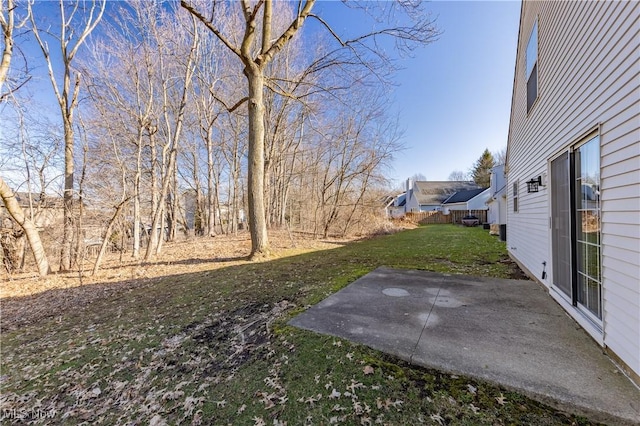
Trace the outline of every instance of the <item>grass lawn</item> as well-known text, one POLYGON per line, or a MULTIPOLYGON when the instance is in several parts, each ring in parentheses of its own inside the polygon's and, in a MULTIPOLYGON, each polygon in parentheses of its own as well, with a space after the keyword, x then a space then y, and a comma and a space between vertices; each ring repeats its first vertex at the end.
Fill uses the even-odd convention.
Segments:
POLYGON ((286 322, 294 315, 379 266, 407 268, 505 278, 516 277, 519 271, 508 261, 504 244, 480 228, 465 228, 448 225, 434 225, 345 245, 339 248, 290 256, 259 263, 243 263, 219 269, 147 279, 141 285, 64 311, 55 316, 1 335, 0 405, 4 424, 19 420, 41 424, 188 424, 291 425, 314 424, 459 424, 463 425, 490 424, 589 424, 587 419, 565 415, 520 395, 480 381, 416 367, 363 346, 286 326, 286 322))

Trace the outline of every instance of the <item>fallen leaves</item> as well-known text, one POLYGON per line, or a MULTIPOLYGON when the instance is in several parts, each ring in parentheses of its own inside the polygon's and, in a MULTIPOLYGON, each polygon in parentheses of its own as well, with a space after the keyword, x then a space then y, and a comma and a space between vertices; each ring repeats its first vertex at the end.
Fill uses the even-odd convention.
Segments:
POLYGON ((160 415, 156 414, 151 418, 149 422, 149 426, 166 426, 167 424, 160 415))
POLYGON ((506 401, 506 397, 501 393, 500 392, 500 396, 495 398, 496 402, 502 406, 504 405, 506 401))
POLYGON ((376 405, 378 409, 383 409, 388 412, 390 408, 394 408, 399 411, 400 408, 404 402, 401 400, 397 400, 399 399, 393 400, 387 397, 384 401, 378 397, 376 400, 376 405))
MULTIPOLYGON (((3 268, 0 268, 0 299, 2 299, 2 321, 0 325, 3 332, 10 331, 45 318, 61 318, 67 313, 88 307, 98 300, 118 298, 136 289, 153 287, 155 278, 189 273, 209 271, 247 263, 246 257, 250 252, 251 243, 249 232, 242 232, 237 235, 218 235, 214 238, 193 238, 188 240, 164 243, 162 252, 143 268, 139 261, 126 257, 121 257, 119 253, 107 253, 101 268, 96 276, 84 276, 80 278, 78 272, 58 273, 41 280, 32 273, 24 273, 7 276, 3 268)), ((347 240, 321 241, 302 235, 296 235, 295 247, 297 252, 301 253, 338 247, 347 240)), ((291 237, 287 231, 269 230, 269 240, 274 257, 287 253, 292 247, 291 237)), ((87 259, 84 271, 91 271, 93 259, 87 259)))
POLYGON ((320 401, 322 399, 322 395, 320 394, 316 394, 318 395, 308 397, 304 399, 304 403, 309 405, 314 406, 316 402, 320 401))
POLYGON ((361 389, 366 387, 364 384, 353 379, 351 379, 351 381, 350 385, 349 385, 345 388, 354 394, 357 389, 361 389))
POLYGON ((331 393, 328 397, 330 399, 335 399, 340 398, 341 394, 341 392, 339 392, 334 388, 331 393))

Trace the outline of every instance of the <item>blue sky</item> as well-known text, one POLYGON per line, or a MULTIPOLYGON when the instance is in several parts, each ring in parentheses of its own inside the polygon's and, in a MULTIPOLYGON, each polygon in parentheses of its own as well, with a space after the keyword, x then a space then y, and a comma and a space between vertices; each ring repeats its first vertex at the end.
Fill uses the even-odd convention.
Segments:
POLYGON ((485 148, 495 152, 506 147, 510 112, 519 20, 520 2, 512 1, 490 2, 481 1, 473 2, 442 1, 431 3, 432 9, 438 16, 437 22, 443 33, 439 40, 418 52, 415 58, 407 62, 405 70, 399 73, 396 99, 406 132, 405 142, 408 149, 398 155, 394 165, 396 178, 403 179, 420 172, 430 180, 446 180, 453 170, 467 171, 481 155, 485 148))
POLYGON ((403 70, 397 73, 394 110, 399 113, 401 124, 405 131, 404 142, 406 150, 397 154, 390 177, 398 183, 415 174, 422 174, 429 180, 446 180, 453 170, 468 171, 486 148, 494 153, 506 147, 519 21, 520 1, 435 1, 427 5, 442 33, 439 40, 414 52, 414 57, 401 60, 403 70))

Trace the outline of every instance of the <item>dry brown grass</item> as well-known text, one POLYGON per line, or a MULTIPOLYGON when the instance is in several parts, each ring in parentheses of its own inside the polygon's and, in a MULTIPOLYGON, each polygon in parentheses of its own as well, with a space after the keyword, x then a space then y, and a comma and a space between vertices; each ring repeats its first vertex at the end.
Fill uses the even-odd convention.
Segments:
MULTIPOLYGON (((118 282, 209 270, 247 262, 251 244, 248 232, 241 232, 237 235, 219 235, 215 237, 196 237, 177 242, 165 243, 161 253, 149 262, 131 259, 130 253, 107 253, 101 268, 95 276, 90 275, 94 259, 87 259, 84 263, 83 272, 54 273, 42 280, 35 272, 31 272, 9 275, 4 270, 0 276, 2 283, 0 287, 0 299, 29 296, 49 290, 118 282)), ((331 239, 321 240, 300 234, 290 235, 287 231, 270 231, 270 241, 272 252, 271 259, 306 252, 337 247, 351 240, 349 239, 331 239)))
MULTIPOLYGON (((152 283, 154 278, 212 270, 247 263, 251 245, 249 232, 242 232, 237 235, 221 235, 214 237, 200 237, 164 244, 162 252, 150 262, 131 259, 130 253, 108 253, 103 262, 102 267, 95 276, 91 275, 94 259, 86 259, 83 272, 54 273, 45 278, 41 278, 34 272, 9 275, 5 272, 1 276, 0 293, 1 309, 0 328, 4 331, 12 330, 46 317, 53 317, 76 306, 85 306, 96 300, 105 298, 135 288, 143 287, 152 283)), ((333 239, 321 240, 299 234, 291 235, 285 231, 270 231, 271 257, 264 261, 313 251, 329 249, 341 246, 351 240, 345 239, 333 239)))

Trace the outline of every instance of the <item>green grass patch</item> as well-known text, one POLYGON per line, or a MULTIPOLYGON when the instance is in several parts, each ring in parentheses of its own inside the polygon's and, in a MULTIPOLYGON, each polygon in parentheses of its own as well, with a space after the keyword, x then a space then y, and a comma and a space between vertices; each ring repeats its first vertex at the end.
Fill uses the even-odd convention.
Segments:
POLYGON ((248 263, 199 273, 175 275, 142 282, 139 288, 96 302, 2 335, 1 406, 5 421, 24 414, 23 420, 51 424, 285 424, 492 424, 590 424, 585 419, 565 415, 525 397, 490 384, 413 366, 361 345, 289 327, 285 323, 296 314, 379 266, 427 270, 446 273, 509 278, 520 276, 516 266, 508 260, 503 243, 480 228, 466 228, 449 225, 433 225, 382 237, 360 241, 335 249, 302 254, 260 263, 248 263), (36 409, 49 415, 45 422, 33 418, 36 409))

